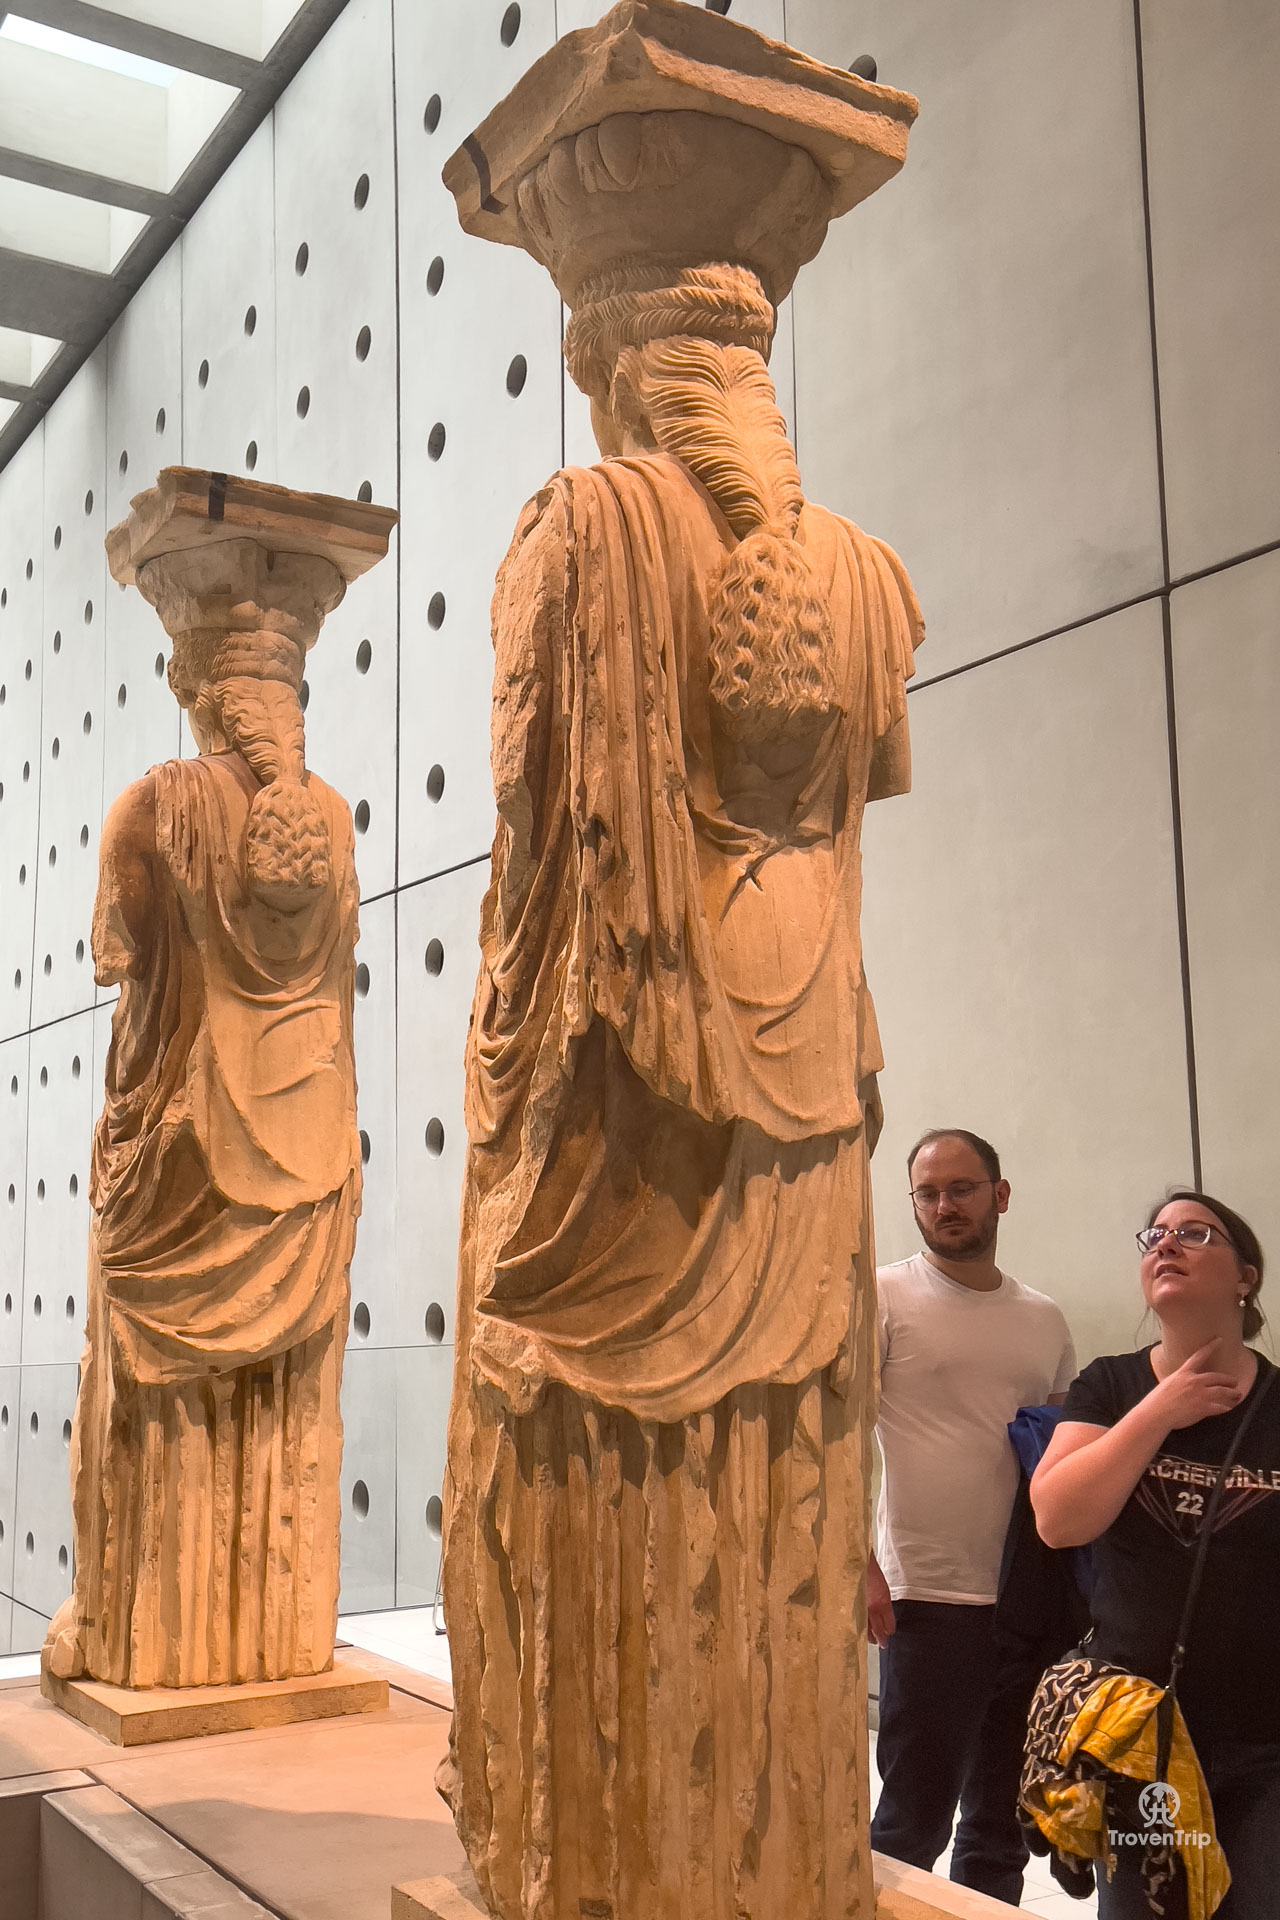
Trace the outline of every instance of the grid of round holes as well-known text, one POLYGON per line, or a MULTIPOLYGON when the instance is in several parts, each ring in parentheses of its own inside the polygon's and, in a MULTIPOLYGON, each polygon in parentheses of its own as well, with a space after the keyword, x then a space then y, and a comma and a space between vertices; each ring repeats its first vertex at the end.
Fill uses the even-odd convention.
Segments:
POLYGON ((27 1143, 28 1195, 25 1276, 25 1324, 23 1358, 45 1362, 69 1360, 79 1352, 80 1275, 83 1271, 88 1220, 85 1172, 93 1121, 92 1056, 92 1015, 83 1015, 53 1027, 44 1055, 33 1050, 27 1143))

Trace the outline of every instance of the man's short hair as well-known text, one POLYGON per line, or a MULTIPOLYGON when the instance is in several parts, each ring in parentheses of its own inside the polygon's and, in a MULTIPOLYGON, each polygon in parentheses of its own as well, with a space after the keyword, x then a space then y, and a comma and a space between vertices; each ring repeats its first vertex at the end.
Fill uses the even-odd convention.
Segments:
POLYGON ((962 1127, 941 1127, 926 1130, 915 1143, 908 1154, 907 1163, 908 1176, 910 1180, 915 1159, 923 1148, 937 1141, 947 1139, 957 1139, 966 1143, 976 1154, 983 1166, 987 1177, 995 1184, 1002 1178, 999 1158, 995 1149, 988 1141, 970 1130, 962 1127))

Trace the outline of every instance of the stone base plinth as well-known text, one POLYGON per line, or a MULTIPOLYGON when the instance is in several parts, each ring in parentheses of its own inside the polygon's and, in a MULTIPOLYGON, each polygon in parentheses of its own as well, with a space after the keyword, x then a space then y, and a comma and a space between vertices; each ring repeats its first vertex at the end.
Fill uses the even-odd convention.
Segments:
MULTIPOLYGON (((987 1896, 877 1854, 873 1856, 877 1894, 875 1920, 1007 1920, 1019 1910, 987 1896)), ((430 1877, 392 1889, 391 1920, 491 1920, 488 1908, 469 1869, 451 1875, 430 1877)))
POLYGON ((62 1680, 42 1671, 41 1692, 47 1699, 117 1746, 125 1747, 288 1725, 293 1723, 377 1711, 388 1707, 388 1681, 358 1666, 336 1661, 331 1671, 318 1675, 239 1685, 182 1688, 128 1689, 90 1680, 62 1680))

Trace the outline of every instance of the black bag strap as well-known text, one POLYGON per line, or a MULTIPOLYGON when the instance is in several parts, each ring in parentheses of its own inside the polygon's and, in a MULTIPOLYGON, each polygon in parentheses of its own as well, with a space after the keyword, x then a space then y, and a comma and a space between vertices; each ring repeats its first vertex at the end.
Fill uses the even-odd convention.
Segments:
MULTIPOLYGON (((1173 1714, 1177 1684, 1185 1658, 1186 1646, 1202 1584, 1208 1550, 1230 1473, 1236 1462, 1248 1430, 1271 1388, 1276 1376, 1275 1369, 1268 1367, 1238 1423, 1212 1488, 1197 1538, 1197 1547, 1171 1661, 1169 1682, 1157 1712, 1158 1745, 1156 1779, 1165 1780, 1172 1740, 1173 1714)), ((1259 1358, 1260 1368, 1266 1364, 1259 1358)))

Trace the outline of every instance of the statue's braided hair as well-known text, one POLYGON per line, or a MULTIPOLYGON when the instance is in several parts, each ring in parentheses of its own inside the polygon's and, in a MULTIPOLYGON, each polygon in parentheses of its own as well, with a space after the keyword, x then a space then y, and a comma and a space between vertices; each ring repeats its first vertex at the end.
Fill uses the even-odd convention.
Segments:
POLYGON ((821 732, 840 704, 831 661, 833 639, 827 599, 797 536, 805 497, 765 361, 775 316, 756 276, 742 267, 710 266, 683 272, 675 284, 654 290, 627 288, 625 273, 593 289, 566 329, 565 350, 573 378, 620 420, 645 425, 659 448, 681 460, 705 487, 736 537, 713 593, 710 611, 711 697, 724 732, 748 745, 821 732))
POLYGON ((304 655, 302 646, 290 637, 272 632, 219 634, 205 664, 196 704, 212 718, 261 784, 249 808, 244 837, 245 874, 252 892, 280 911, 295 910, 330 882, 331 866, 328 826, 309 787, 304 755, 304 726, 300 700, 304 655))

